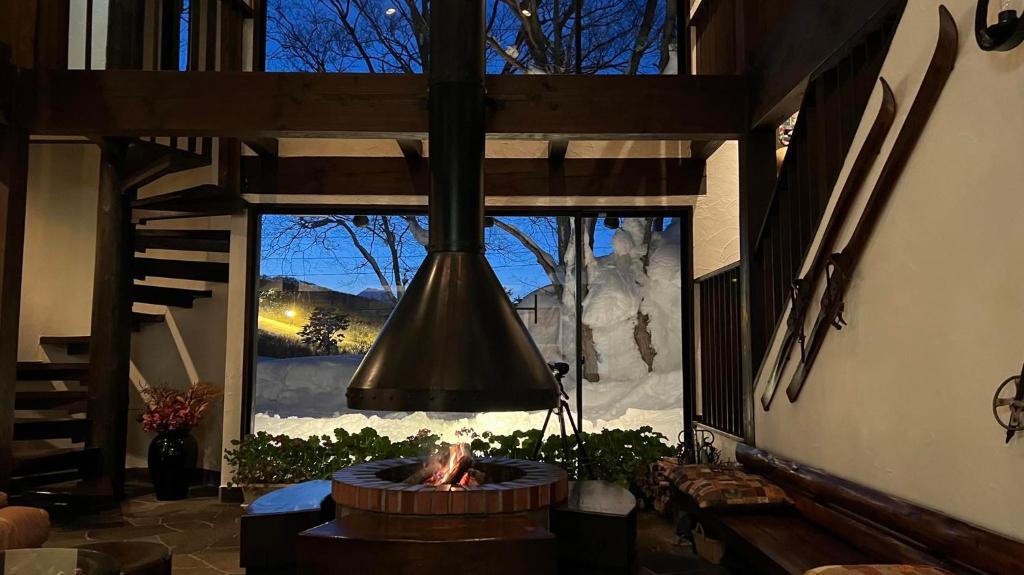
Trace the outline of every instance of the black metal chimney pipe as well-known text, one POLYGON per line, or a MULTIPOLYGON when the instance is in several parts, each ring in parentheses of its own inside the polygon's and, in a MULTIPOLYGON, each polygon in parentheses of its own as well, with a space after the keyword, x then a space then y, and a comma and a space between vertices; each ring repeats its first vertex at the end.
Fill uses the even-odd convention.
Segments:
POLYGON ((485 153, 484 26, 483 0, 438 0, 433 3, 430 14, 429 148, 431 172, 429 203, 430 236, 429 249, 435 251, 483 252, 483 224, 484 210, 483 187, 483 165, 485 153))
POLYGON ((429 197, 429 239, 427 256, 349 384, 347 398, 349 408, 380 411, 442 411, 465 412, 544 410, 558 405, 558 385, 484 255, 483 219, 484 215, 483 172, 485 134, 484 49, 484 0, 434 0, 431 9, 429 121, 431 185, 429 197))

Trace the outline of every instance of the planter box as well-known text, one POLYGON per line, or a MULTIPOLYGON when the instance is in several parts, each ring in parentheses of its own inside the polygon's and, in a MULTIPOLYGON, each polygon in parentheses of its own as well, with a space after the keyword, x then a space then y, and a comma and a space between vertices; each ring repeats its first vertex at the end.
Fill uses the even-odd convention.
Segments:
POLYGON ((266 494, 291 485, 292 484, 270 483, 264 484, 256 484, 246 485, 242 487, 243 495, 243 507, 248 507, 252 502, 266 494))

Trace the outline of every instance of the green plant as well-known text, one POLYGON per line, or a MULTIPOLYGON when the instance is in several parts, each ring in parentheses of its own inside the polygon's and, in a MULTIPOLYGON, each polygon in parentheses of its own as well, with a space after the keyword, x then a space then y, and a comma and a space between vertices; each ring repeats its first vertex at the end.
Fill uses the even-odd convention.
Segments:
POLYGON ((339 353, 339 345, 344 339, 343 331, 349 327, 349 320, 348 316, 331 309, 317 306, 312 312, 307 323, 298 333, 302 342, 309 346, 319 355, 335 355, 339 353))
MULTIPOLYGON (((225 459, 234 469, 232 484, 247 485, 263 483, 295 483, 315 479, 328 479, 332 473, 344 467, 372 460, 426 455, 447 447, 438 436, 425 429, 401 441, 393 441, 369 427, 355 433, 336 428, 333 437, 325 435, 300 439, 260 432, 232 442, 233 448, 225 451, 225 459)), ((584 434, 584 441, 597 478, 627 485, 638 466, 674 453, 665 436, 646 426, 635 430, 603 430, 598 433, 584 434)), ((478 434, 471 429, 464 429, 457 433, 460 439, 469 443, 475 455, 483 457, 529 458, 540 438, 540 430, 516 431, 506 436, 487 432, 478 434)), ((562 466, 564 457, 559 436, 552 435, 543 440, 539 459, 562 466)), ((570 449, 574 446, 571 438, 570 449)))

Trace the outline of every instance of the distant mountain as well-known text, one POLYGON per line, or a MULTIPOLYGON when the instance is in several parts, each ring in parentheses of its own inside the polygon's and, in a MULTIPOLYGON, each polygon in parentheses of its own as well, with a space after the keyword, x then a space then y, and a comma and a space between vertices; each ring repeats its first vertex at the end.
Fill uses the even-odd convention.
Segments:
POLYGON ((333 308, 352 317, 370 321, 386 319, 395 304, 383 290, 366 289, 358 295, 342 292, 287 276, 262 276, 260 280, 260 289, 281 291, 297 303, 304 303, 308 307, 324 306, 333 308))
POLYGON ((360 297, 388 303, 392 302, 392 296, 388 294, 388 292, 382 289, 376 288, 366 288, 357 295, 360 297))

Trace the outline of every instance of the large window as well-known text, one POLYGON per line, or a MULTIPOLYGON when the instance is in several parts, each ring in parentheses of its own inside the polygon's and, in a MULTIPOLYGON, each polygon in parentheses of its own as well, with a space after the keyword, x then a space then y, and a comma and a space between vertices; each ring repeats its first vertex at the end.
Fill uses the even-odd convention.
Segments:
MULTIPOLYGON (((662 217, 610 217, 493 215, 485 231, 487 258, 546 360, 570 364, 564 383, 574 412, 580 398, 578 382, 582 380, 583 426, 586 430, 651 426, 673 439, 682 427, 681 310, 679 219, 662 217), (582 281, 577 283, 577 248, 583 255, 582 281), (576 314, 576 293, 583 294, 582 315, 576 314), (582 349, 583 371, 577 375, 577 349, 582 349), (576 223, 582 223, 578 247, 576 223)), ((270 214, 261 216, 256 352, 252 396, 253 430, 302 436, 373 427, 383 434, 402 439, 426 428, 451 440, 463 428, 500 433, 541 427, 545 412, 461 414, 356 412, 347 409, 344 393, 351 376, 426 255, 427 218, 415 215, 361 214, 288 215, 270 214)))
MULTIPOLYGON (((486 2, 487 62, 489 73, 596 74, 651 74, 675 72, 676 30, 676 0, 590 0, 582 2, 551 0, 493 0, 486 2), (577 14, 579 14, 579 36, 577 45, 577 14)), ((420 73, 428 70, 429 12, 432 4, 427 0, 268 0, 267 70, 281 71, 400 73, 420 73)))

